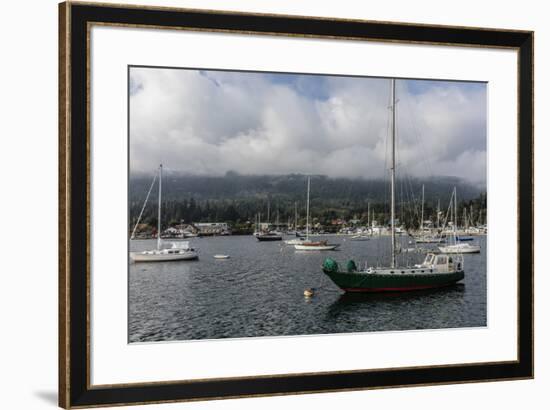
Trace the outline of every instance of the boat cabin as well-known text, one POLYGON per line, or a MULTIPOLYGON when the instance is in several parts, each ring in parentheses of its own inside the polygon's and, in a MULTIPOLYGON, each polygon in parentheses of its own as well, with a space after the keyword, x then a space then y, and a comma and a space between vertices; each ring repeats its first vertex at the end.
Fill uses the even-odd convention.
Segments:
POLYGON ((457 255, 440 254, 428 253, 423 263, 418 267, 423 267, 433 269, 433 271, 441 273, 459 271, 463 270, 463 261, 461 256, 457 255))

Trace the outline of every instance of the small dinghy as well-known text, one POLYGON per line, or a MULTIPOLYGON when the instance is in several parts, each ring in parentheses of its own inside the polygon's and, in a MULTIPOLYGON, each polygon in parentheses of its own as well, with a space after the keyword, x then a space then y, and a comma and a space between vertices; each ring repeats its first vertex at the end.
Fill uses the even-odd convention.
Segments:
POLYGON ((231 257, 228 255, 218 254, 213 256, 215 257, 213 258, 218 259, 228 259, 231 257))

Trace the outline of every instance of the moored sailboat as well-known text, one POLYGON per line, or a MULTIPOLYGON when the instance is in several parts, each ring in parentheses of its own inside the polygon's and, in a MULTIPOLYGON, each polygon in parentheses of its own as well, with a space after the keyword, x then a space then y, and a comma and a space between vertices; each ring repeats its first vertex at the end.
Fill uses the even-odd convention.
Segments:
POLYGON ((190 260, 194 260, 198 259, 198 255, 195 249, 190 247, 188 240, 183 242, 173 242, 170 248, 149 250, 141 252, 133 252, 131 256, 134 262, 158 262, 167 261, 190 260))
POLYGON ((424 216, 425 188, 423 183, 422 188, 421 215, 420 222, 420 228, 417 234, 413 235, 413 241, 409 241, 409 243, 422 244, 420 243, 429 244, 436 244, 445 242, 445 237, 437 233, 434 234, 432 228, 425 228, 425 223, 424 216))
POLYGON ((340 245, 336 244, 329 244, 327 240, 315 241, 311 241, 309 238, 309 212, 310 182, 310 178, 308 175, 307 192, 307 196, 306 219, 306 235, 305 239, 299 243, 294 244, 295 249, 299 251, 326 251, 335 249, 340 245))
POLYGON ((282 233, 276 230, 269 229, 271 225, 270 222, 270 202, 268 201, 267 221, 268 227, 264 230, 260 229, 261 222, 258 218, 258 230, 254 234, 257 240, 261 242, 276 241, 281 241, 283 237, 282 233))
POLYGON ((451 242, 446 245, 438 246, 438 249, 442 252, 452 254, 463 254, 480 253, 482 248, 478 245, 470 244, 471 243, 460 242, 460 238, 457 233, 458 218, 457 215, 457 192, 455 186, 453 193, 453 199, 454 203, 453 210, 453 232, 451 238, 451 242))
POLYGON ((336 249, 339 245, 335 244, 329 244, 327 240, 317 241, 310 241, 306 240, 299 244, 294 245, 295 249, 299 251, 325 251, 332 250, 336 249))
POLYGON ((428 253, 423 263, 412 266, 398 266, 396 258, 397 249, 396 238, 395 197, 395 170, 396 166, 395 155, 396 151, 395 142, 396 116, 395 105, 396 101, 395 84, 395 79, 391 79, 391 113, 392 117, 391 126, 391 255, 390 267, 366 267, 361 271, 353 260, 348 261, 345 271, 341 268, 335 260, 328 258, 323 263, 322 270, 337 286, 347 292, 409 291, 423 289, 435 288, 454 284, 464 278, 463 259, 461 255, 436 254, 428 253))
MULTIPOLYGON (((161 229, 161 223, 162 184, 162 163, 159 167, 158 182, 159 186, 158 197, 157 245, 156 249, 139 252, 130 252, 131 259, 135 262, 158 262, 169 261, 190 260, 194 260, 198 259, 198 253, 194 248, 190 247, 188 241, 178 242, 172 242, 171 248, 162 248, 161 229)), ((134 229, 132 233, 131 239, 133 239, 136 229, 139 223, 156 178, 155 178, 148 193, 134 229)))

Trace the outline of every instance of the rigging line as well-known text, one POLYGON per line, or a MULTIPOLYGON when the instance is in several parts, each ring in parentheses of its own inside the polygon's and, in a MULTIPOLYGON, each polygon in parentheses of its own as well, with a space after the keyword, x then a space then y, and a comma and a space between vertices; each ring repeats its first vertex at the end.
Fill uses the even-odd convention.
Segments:
POLYGON ((155 182, 157 178, 157 177, 156 173, 146 196, 146 198, 143 205, 131 235, 130 239, 134 239, 136 230, 139 224, 145 208, 155 182))
POLYGON ((450 215, 452 207, 454 195, 454 190, 453 190, 447 211, 445 217, 443 221, 443 227, 441 230, 439 237, 441 239, 447 227, 449 219, 450 219, 450 215))
MULTIPOLYGON (((388 82, 387 107, 386 127, 385 140, 385 146, 383 174, 384 199, 384 203, 382 207, 382 213, 384 222, 388 213, 388 192, 389 188, 388 183, 388 177, 389 171, 387 168, 388 164, 389 150, 389 142, 390 126, 391 110, 390 112, 391 104, 391 92, 392 88, 391 81, 388 82)), ((382 241, 377 241, 377 263, 379 267, 380 265, 381 246, 380 242, 382 241)), ((378 226, 378 234, 380 235, 381 226, 378 226)))
POLYGON ((407 186, 407 193, 410 193, 409 200, 411 212, 411 220, 419 216, 417 200, 414 194, 414 190, 411 177, 408 173, 404 179, 405 179, 407 186))
MULTIPOLYGON (((386 121, 385 145, 384 165, 383 170, 383 175, 384 179, 386 177, 387 169, 387 160, 389 155, 388 151, 389 151, 388 137, 390 132, 390 116, 388 115, 387 114, 386 121)), ((391 82, 390 85, 390 90, 388 94, 387 112, 390 112, 391 96, 391 82)))
MULTIPOLYGON (((412 183, 410 179, 410 175, 409 175, 405 172, 401 173, 406 176, 402 179, 405 179, 409 183, 411 191, 413 197, 412 198, 413 202, 412 204, 414 211, 412 216, 417 217, 415 216, 419 216, 417 200, 414 197, 414 192, 412 188, 412 183)), ((400 151, 397 151, 398 159, 398 164, 399 162, 401 168, 404 168, 404 166, 401 162, 401 158, 399 152, 400 151)), ((396 142, 399 146, 400 136, 400 132, 396 132, 397 138, 396 137, 396 142)), ((399 126, 398 121, 395 125, 396 129, 399 126)), ((409 119, 412 122, 411 116, 409 119)), ((413 123, 413 128, 415 128, 414 125, 413 123)), ((410 108, 410 103, 409 105, 409 110, 410 108)), ((418 136, 417 139, 418 141, 418 136)))
POLYGON ((410 199, 411 219, 412 221, 416 221, 419 216, 418 205, 418 199, 416 198, 414 189, 411 177, 409 175, 407 179, 408 187, 408 191, 410 194, 410 199))

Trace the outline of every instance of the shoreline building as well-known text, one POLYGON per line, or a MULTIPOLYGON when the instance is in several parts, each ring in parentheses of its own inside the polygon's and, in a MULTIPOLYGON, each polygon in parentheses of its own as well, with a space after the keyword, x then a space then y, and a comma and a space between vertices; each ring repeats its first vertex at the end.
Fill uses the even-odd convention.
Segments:
POLYGON ((228 224, 224 222, 200 222, 196 223, 191 224, 197 229, 199 236, 205 236, 226 235, 231 235, 232 233, 230 228, 228 224))

